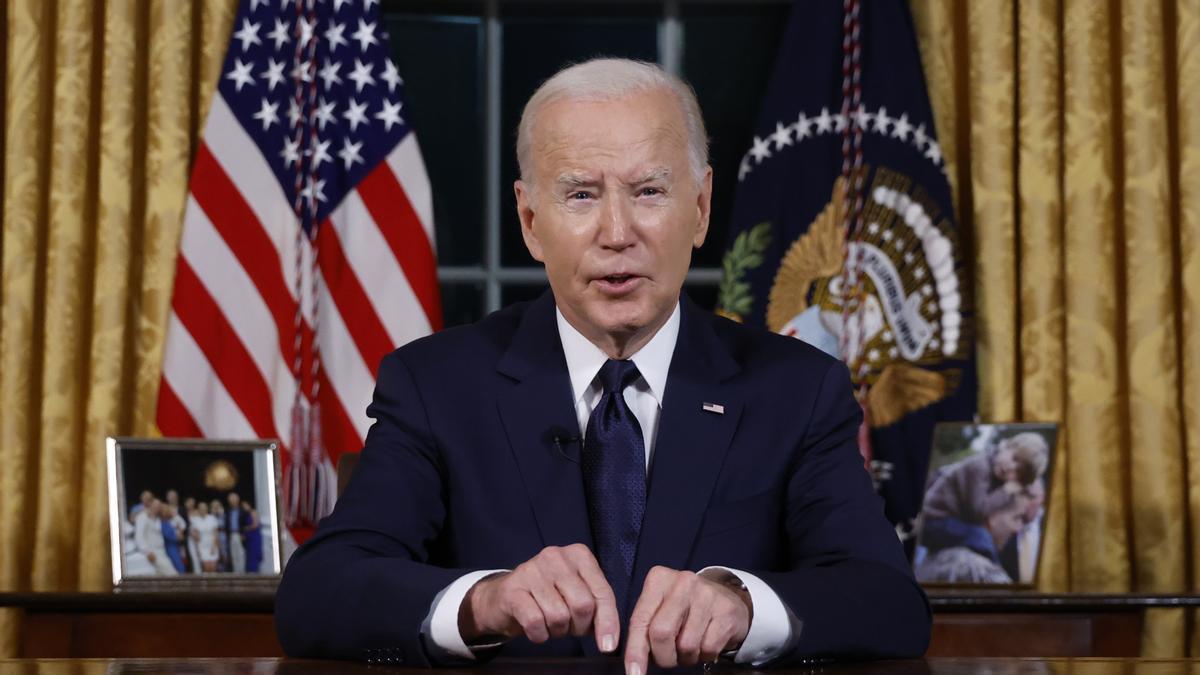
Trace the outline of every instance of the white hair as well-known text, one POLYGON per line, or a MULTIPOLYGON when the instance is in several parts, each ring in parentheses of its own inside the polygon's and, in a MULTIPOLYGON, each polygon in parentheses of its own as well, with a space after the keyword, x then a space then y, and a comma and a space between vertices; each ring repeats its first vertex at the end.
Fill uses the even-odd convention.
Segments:
POLYGON ((541 85, 530 98, 524 108, 518 129, 516 150, 522 180, 529 184, 531 164, 531 136, 538 112, 547 104, 562 100, 607 101, 619 99, 636 92, 664 89, 671 93, 678 102, 685 121, 690 169, 697 183, 702 179, 708 164, 708 141, 700 108, 692 87, 680 78, 664 71, 659 65, 650 62, 613 58, 596 58, 564 68, 541 85))

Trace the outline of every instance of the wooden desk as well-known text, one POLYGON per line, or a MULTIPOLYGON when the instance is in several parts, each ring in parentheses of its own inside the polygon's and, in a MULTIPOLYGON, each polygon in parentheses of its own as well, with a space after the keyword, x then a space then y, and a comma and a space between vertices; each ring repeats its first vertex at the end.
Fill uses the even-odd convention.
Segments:
POLYGON ((284 656, 275 636, 273 613, 274 594, 258 591, 241 593, 47 593, 0 594, 0 607, 18 607, 23 614, 19 656, 34 658, 230 657, 279 657, 284 656))
MULTIPOLYGON (((843 664, 835 663, 770 670, 777 675, 966 675, 981 673, 1108 675, 1112 673, 1156 675, 1170 673, 1186 673, 1200 665, 1200 660, 1083 659, 950 659, 928 658, 923 660, 843 664)), ((186 673, 190 675, 237 673, 304 675, 310 674, 367 673, 426 674, 434 671, 424 669, 394 668, 347 662, 286 660, 282 659, 68 659, 62 660, 28 659, 24 660, 0 660, 0 672, 33 675, 103 675, 129 673, 186 673)), ((501 659, 481 667, 458 669, 438 669, 439 675, 474 675, 489 672, 537 675, 625 675, 619 660, 505 660, 501 659)), ((710 672, 732 674, 762 672, 723 665, 710 672)), ((701 667, 664 672, 701 673, 701 667)), ((653 668, 650 673, 663 672, 653 668)))
POLYGON ((954 657, 1134 657, 1140 656, 1145 612, 1151 608, 1200 608, 1200 596, 1069 594, 1043 594, 1005 590, 955 591, 932 589, 927 592, 934 611, 933 633, 928 655, 954 657))
MULTIPOLYGON (((283 656, 275 637, 273 618, 273 594, 261 592, 207 594, 189 593, 54 594, 0 594, 0 607, 17 607, 24 615, 20 655, 26 657, 255 657, 283 656)), ((933 637, 928 656, 1053 657, 1105 656, 1134 657, 1140 654, 1143 619, 1146 609, 1199 607, 1200 596, 1105 595, 1051 595, 1005 591, 932 591, 929 598, 934 610, 933 637)))

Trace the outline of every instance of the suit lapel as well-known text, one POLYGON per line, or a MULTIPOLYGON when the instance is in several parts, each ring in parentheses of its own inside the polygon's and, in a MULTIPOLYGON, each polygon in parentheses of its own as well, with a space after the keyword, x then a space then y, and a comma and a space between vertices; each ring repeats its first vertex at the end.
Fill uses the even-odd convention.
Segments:
POLYGON ((518 327, 508 350, 498 364, 498 371, 516 382, 498 402, 499 411, 512 451, 517 462, 544 545, 592 544, 579 459, 581 435, 572 402, 572 391, 555 319, 553 296, 548 291, 530 306, 518 327))
POLYGON ((656 564, 680 570, 686 565, 702 519, 740 417, 742 405, 722 383, 741 369, 718 340, 709 321, 698 308, 685 298, 682 307, 680 331, 669 372, 648 483, 647 507, 640 535, 632 588, 639 594, 647 572, 656 564), (706 403, 723 406, 723 413, 703 409, 706 403))

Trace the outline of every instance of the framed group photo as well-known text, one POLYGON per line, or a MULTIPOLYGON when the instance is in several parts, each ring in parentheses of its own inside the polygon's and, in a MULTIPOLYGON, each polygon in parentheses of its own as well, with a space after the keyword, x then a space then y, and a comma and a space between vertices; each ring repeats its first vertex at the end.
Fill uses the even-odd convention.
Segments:
POLYGON ((920 514, 913 563, 917 581, 929 585, 1034 586, 1045 528, 1049 488, 1052 482, 1058 426, 1051 423, 1019 423, 997 424, 942 423, 935 428, 926 485, 920 514))
POLYGON ((110 528, 114 588, 143 590, 164 589, 227 589, 244 586, 274 586, 282 573, 281 536, 278 491, 279 460, 277 443, 268 440, 235 441, 123 438, 107 438, 110 528))

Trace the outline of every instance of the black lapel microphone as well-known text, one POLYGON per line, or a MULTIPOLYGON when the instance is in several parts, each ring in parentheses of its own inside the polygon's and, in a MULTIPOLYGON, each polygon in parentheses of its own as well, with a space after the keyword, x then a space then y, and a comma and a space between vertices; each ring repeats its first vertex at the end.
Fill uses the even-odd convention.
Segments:
POLYGON ((546 437, 553 445, 557 453, 571 462, 579 463, 582 449, 582 436, 572 433, 564 427, 556 426, 547 430, 546 437))

